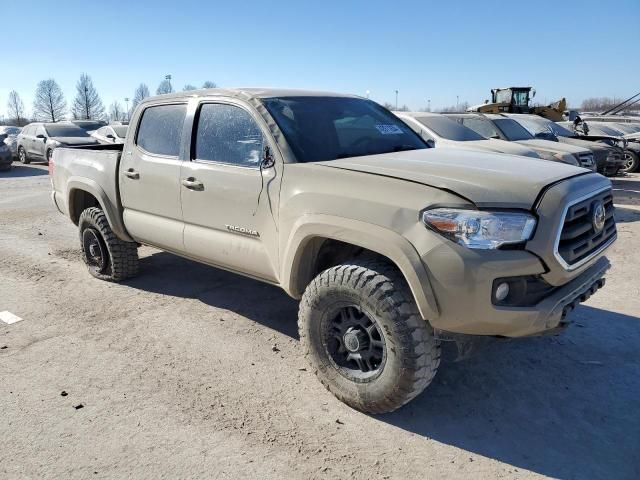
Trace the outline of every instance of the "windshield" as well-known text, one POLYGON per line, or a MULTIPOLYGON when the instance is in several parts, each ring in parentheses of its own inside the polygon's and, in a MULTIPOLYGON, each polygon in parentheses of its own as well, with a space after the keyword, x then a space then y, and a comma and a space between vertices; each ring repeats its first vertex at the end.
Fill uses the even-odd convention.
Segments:
POLYGON ((615 125, 611 125, 616 129, 619 130, 627 134, 637 133, 640 129, 640 125, 636 124, 624 123, 616 123, 615 125))
POLYGON ((114 126, 112 127, 117 137, 118 136, 120 138, 125 138, 128 128, 127 126, 114 126))
POLYGON ((89 137, 86 131, 76 126, 66 125, 46 125, 45 129, 49 137, 89 137))
POLYGON ((541 118, 522 117, 518 116, 513 118, 517 122, 530 132, 532 135, 548 133, 549 131, 558 137, 572 137, 576 135, 564 127, 554 122, 540 117, 541 118))
POLYGON ((437 135, 448 140, 459 141, 468 141, 485 140, 485 138, 469 128, 466 127, 455 121, 443 116, 430 116, 426 117, 417 117, 416 120, 431 130, 437 135))
POLYGON ((625 133, 610 126, 606 125, 598 124, 594 124, 590 122, 586 122, 589 128, 589 135, 617 136, 621 136, 625 133))
POLYGON ((75 125, 79 126, 78 127, 86 131, 94 131, 104 126, 104 123, 96 122, 83 122, 75 125))
POLYGON ((499 128, 507 139, 507 140, 512 141, 525 140, 529 140, 534 138, 528 131, 515 121, 511 119, 507 118, 500 118, 493 121, 497 128, 499 128))
POLYGON ((390 112, 371 100, 347 97, 301 97, 279 97, 263 99, 263 103, 282 131, 297 160, 301 162, 313 162, 407 150, 411 150, 428 148, 425 142, 405 124, 390 112))
POLYGON ((0 127, 0 134, 12 135, 16 135, 20 133, 21 129, 22 128, 16 127, 0 127))
POLYGON ((498 103, 511 103, 512 92, 511 89, 506 89, 498 91, 497 90, 495 97, 495 102, 498 103))

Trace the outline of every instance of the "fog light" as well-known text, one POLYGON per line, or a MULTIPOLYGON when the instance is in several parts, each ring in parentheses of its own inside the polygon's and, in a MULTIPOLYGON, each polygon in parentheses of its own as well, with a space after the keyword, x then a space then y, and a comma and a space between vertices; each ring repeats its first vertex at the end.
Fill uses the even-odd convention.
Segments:
POLYGON ((495 299, 500 302, 504 301, 508 295, 510 290, 509 285, 508 283, 500 283, 497 287, 495 291, 495 299))

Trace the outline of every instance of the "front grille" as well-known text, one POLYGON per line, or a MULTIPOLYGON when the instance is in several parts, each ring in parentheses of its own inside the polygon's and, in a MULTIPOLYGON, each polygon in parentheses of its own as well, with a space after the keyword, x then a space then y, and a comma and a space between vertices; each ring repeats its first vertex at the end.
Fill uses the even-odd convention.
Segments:
POLYGON ((590 153, 581 153, 579 154, 579 158, 580 166, 585 167, 583 168, 593 169, 594 165, 594 158, 593 153, 588 152, 590 153))
POLYGON ((616 229, 614 215, 613 197, 611 189, 608 189, 569 206, 566 212, 557 248, 557 253, 566 264, 566 266, 575 268, 588 260, 611 242, 616 237, 616 229), (604 205, 605 213, 605 219, 604 228, 597 233, 594 223, 594 212, 596 207, 600 202, 604 205))

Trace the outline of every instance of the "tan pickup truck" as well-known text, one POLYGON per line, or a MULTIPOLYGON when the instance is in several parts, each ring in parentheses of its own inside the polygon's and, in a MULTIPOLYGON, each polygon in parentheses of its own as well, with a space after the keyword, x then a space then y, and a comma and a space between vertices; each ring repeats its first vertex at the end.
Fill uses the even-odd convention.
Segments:
POLYGON ((212 89, 153 97, 140 104, 133 115, 124 145, 55 149, 51 166, 54 204, 78 226, 83 259, 94 277, 118 282, 138 273, 138 245, 144 244, 279 286, 300 302, 299 327, 302 347, 320 381, 341 400, 362 411, 377 413, 392 411, 414 398, 432 381, 440 361, 440 342, 476 336, 520 337, 558 331, 568 323, 568 313, 602 286, 609 263, 603 254, 616 238, 610 182, 602 176, 579 167, 510 155, 431 148, 402 121, 373 101, 353 96, 307 91, 252 89, 212 89))

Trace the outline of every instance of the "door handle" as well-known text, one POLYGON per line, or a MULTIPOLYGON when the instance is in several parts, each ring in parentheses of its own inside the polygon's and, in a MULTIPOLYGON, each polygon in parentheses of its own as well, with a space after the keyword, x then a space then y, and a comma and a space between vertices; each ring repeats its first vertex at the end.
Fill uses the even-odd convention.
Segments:
POLYGON ((204 190, 204 185, 202 182, 198 181, 193 177, 189 177, 181 180, 182 185, 188 189, 193 190, 200 191, 204 190))
POLYGON ((124 172, 124 175, 132 179, 139 179, 140 176, 138 172, 132 168, 130 168, 124 172))

